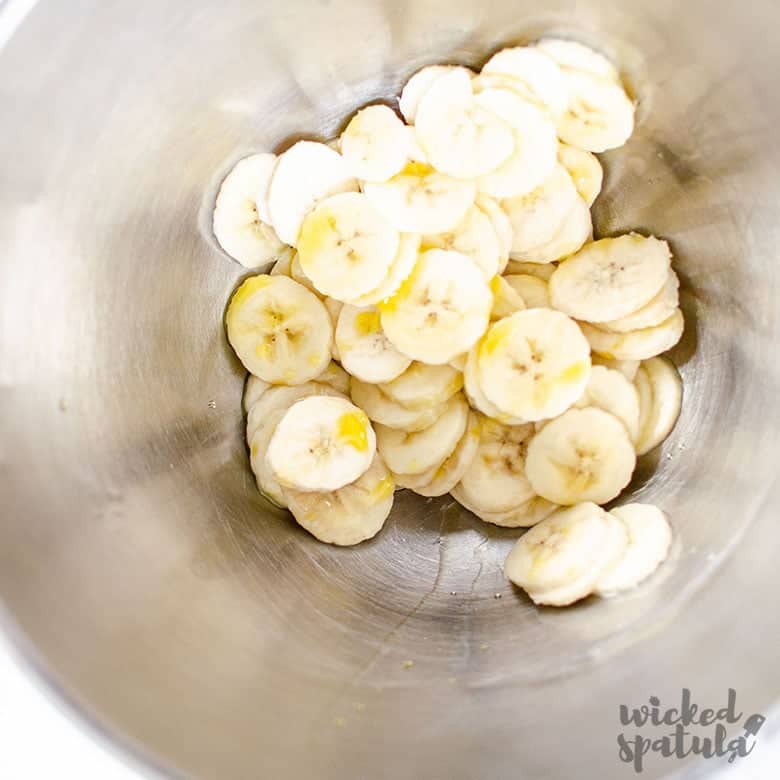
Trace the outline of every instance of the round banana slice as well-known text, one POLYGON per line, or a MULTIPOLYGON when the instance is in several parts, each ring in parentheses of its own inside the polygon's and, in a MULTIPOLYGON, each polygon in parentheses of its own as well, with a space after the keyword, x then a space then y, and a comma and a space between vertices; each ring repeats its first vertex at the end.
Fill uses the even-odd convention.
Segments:
POLYGON ((634 105, 621 85, 580 71, 564 71, 564 76, 569 95, 569 104, 566 111, 559 119, 557 128, 560 139, 575 147, 597 153, 617 148, 625 144, 634 130, 634 105))
POLYGON ((420 101, 437 79, 441 76, 458 69, 463 70, 468 75, 472 74, 470 70, 457 66, 434 65, 425 67, 418 71, 406 82, 399 99, 399 108, 407 123, 414 124, 420 101))
POLYGON ((679 306, 679 279, 674 271, 670 271, 668 278, 658 294, 642 307, 635 312, 619 319, 613 320, 603 323, 602 327, 613 332, 624 333, 649 327, 654 327, 670 317, 679 306))
POLYGON ((569 505, 591 500, 601 505, 615 498, 630 481, 636 462, 635 452, 624 425, 611 414, 595 408, 571 409, 545 425, 529 442, 526 459, 526 476, 537 494, 555 503, 569 505))
POLYGON ((389 107, 382 105, 371 105, 359 111, 349 123, 341 137, 341 153, 356 178, 371 181, 385 181, 400 172, 409 158, 410 137, 404 124, 389 107))
POLYGON ((446 403, 415 410, 409 409, 399 404, 388 397, 375 385, 364 383, 354 377, 351 383, 351 396, 353 401, 364 410, 371 420, 382 425, 407 432, 417 432, 429 427, 439 418, 446 408, 446 403))
POLYGON ((530 262, 545 264, 567 258, 576 252, 593 237, 591 213, 585 201, 578 197, 564 220, 559 230, 551 241, 539 247, 528 250, 523 254, 524 259, 530 262))
POLYGON ((420 236, 416 234, 401 233, 398 252, 390 267, 387 275, 380 285, 371 292, 350 301, 353 306, 366 306, 390 298, 411 273, 417 261, 421 242, 420 236))
POLYGON ((327 385, 336 391, 346 396, 349 396, 351 379, 349 375, 341 366, 336 363, 331 361, 324 371, 315 378, 316 383, 327 385))
POLYGON ((512 244, 512 226, 506 213, 501 207, 498 202, 484 195, 479 195, 476 200, 476 206, 490 219, 499 241, 500 249, 500 257, 498 273, 503 273, 507 265, 512 244))
POLYGON ((287 248, 273 265, 268 273, 273 276, 281 275, 291 277, 291 269, 293 256, 297 253, 291 248, 287 248))
POLYGON ((624 375, 629 381, 633 382, 636 376, 640 365, 640 361, 630 360, 617 360, 609 359, 595 353, 591 357, 593 365, 598 365, 618 371, 624 375))
POLYGON ((383 526, 392 509, 395 486, 392 476, 379 455, 376 455, 367 471, 353 483, 331 492, 310 492, 283 488, 289 509, 298 524, 322 542, 342 546, 352 546, 375 536, 383 526))
POLYGON ((448 232, 458 225, 474 202, 476 194, 476 182, 458 180, 439 172, 429 165, 422 163, 409 163, 400 173, 386 182, 365 182, 363 191, 377 210, 398 230, 409 233, 432 234, 448 232))
POLYGON ((572 257, 561 263, 550 280, 550 295, 553 306, 575 318, 589 322, 602 323, 632 314, 652 300, 666 283, 670 272, 671 253, 665 241, 632 233, 615 238, 606 238, 590 243, 572 257))
POLYGON ((257 189, 271 158, 271 163, 275 163, 274 155, 258 154, 240 160, 225 178, 217 195, 213 217, 213 230, 218 243, 227 254, 247 268, 256 268, 270 262, 284 252, 285 246, 272 227, 260 217, 256 201, 257 189))
POLYGON ((491 282, 490 286, 493 293, 494 299, 490 317, 491 322, 499 320, 526 309, 526 303, 522 296, 518 293, 514 287, 507 282, 505 277, 495 276, 491 282))
POLYGON ((543 107, 553 116, 559 116, 566 110, 568 103, 568 91, 559 67, 555 61, 538 49, 531 47, 515 47, 502 50, 489 59, 482 69, 482 74, 497 74, 510 77, 520 82, 531 99, 543 107))
POLYGON ((567 170, 578 192, 587 205, 591 207, 601 191, 603 183, 603 170, 600 162, 594 154, 567 144, 560 143, 558 147, 558 160, 567 170))
POLYGON ((272 220, 268 208, 268 192, 271 179, 275 171, 278 159, 277 155, 269 153, 264 153, 253 156, 258 159, 255 172, 257 189, 255 195, 255 201, 259 218, 268 225, 272 224, 272 220))
POLYGON ((447 401, 463 388, 463 377, 461 372, 449 365, 430 365, 413 361, 410 366, 394 380, 380 384, 380 389, 392 400, 410 409, 420 409, 441 404, 447 401))
POLYGON ((452 454, 465 431, 468 420, 469 408, 462 395, 456 395, 448 401, 444 412, 431 426, 418 432, 410 433, 386 427, 380 424, 376 425, 377 448, 390 469, 395 474, 420 474, 439 465, 452 454))
POLYGON ((298 249, 302 269, 321 293, 346 302, 375 290, 387 277, 400 247, 400 236, 397 230, 378 213, 366 196, 361 193, 342 193, 321 201, 306 217, 301 228, 298 249))
POLYGON ((424 153, 436 169, 454 178, 471 180, 495 170, 512 154, 514 144, 512 130, 492 112, 481 106, 474 98, 469 74, 459 68, 437 77, 420 100, 415 119, 417 136, 424 153))
POLYGON ((259 399, 272 385, 257 377, 249 373, 245 387, 243 397, 243 406, 245 413, 249 414, 250 410, 259 399))
POLYGON ((532 499, 536 494, 525 476, 525 454, 528 441, 533 432, 533 425, 507 426, 489 418, 482 417, 479 422, 479 443, 476 456, 460 481, 459 492, 470 508, 474 507, 481 512, 505 512, 514 509, 532 499))
POLYGON ((668 319, 656 326, 642 329, 627 333, 614 333, 584 322, 580 323, 581 330, 596 353, 608 358, 624 360, 646 360, 666 352, 678 343, 684 330, 684 318, 679 308, 668 319))
POLYGON ((529 275, 540 279, 548 283, 557 266, 554 264, 538 264, 510 259, 505 270, 505 275, 529 275))
POLYGON ((490 288, 477 267, 468 257, 456 252, 434 249, 421 254, 413 272, 392 298, 380 304, 382 326, 388 338, 398 350, 415 360, 436 365, 447 363, 456 356, 468 350, 480 337, 487 327, 493 300, 490 288))
POLYGON ((310 141, 299 141, 279 157, 269 186, 267 203, 273 226, 281 239, 291 245, 296 245, 301 226, 306 215, 319 200, 342 192, 357 191, 358 185, 341 155, 324 144, 310 141))
POLYGON ((592 366, 590 377, 582 397, 573 405, 577 408, 595 407, 611 414, 623 423, 632 442, 636 442, 639 434, 639 422, 640 416, 639 397, 636 389, 630 380, 618 371, 601 366, 592 366))
POLYGON ((387 339, 382 329, 378 310, 374 307, 355 307, 345 304, 341 311, 335 333, 335 339, 342 364, 350 374, 365 382, 376 383, 393 380, 401 374, 409 367, 411 360, 397 351, 387 339))
POLYGON ((501 527, 510 528, 527 528, 539 523, 560 507, 537 496, 515 508, 504 512, 486 512, 474 506, 470 506, 467 500, 463 496, 460 484, 455 486, 450 492, 456 501, 485 522, 501 527))
POLYGON ((281 485, 307 491, 332 491, 354 482, 369 468, 376 452, 376 437, 368 418, 364 412, 345 399, 322 396, 312 396, 295 402, 287 411, 277 426, 269 444, 266 457, 272 472, 281 485))
POLYGON ((490 418, 494 419, 506 425, 517 425, 525 423, 525 420, 501 412, 485 395, 480 383, 477 360, 478 345, 467 353, 466 360, 463 371, 464 381, 464 391, 471 406, 490 418))
POLYGON ((668 556, 672 540, 672 532, 668 520, 662 511, 654 505, 636 503, 623 505, 612 510, 608 513, 622 522, 627 532, 628 544, 623 554, 612 566, 606 567, 598 579, 594 591, 600 595, 609 595, 630 589, 639 584, 652 574, 668 556))
POLYGON ((247 278, 233 295, 227 309, 226 320, 228 340, 239 358, 249 372, 270 383, 292 385, 301 384, 318 376, 326 367, 330 361, 333 330, 328 313, 321 301, 307 289, 285 276, 260 275, 247 278))
POLYGON ((536 48, 554 60, 561 69, 584 72, 611 81, 619 81, 619 73, 609 59, 602 54, 579 42, 570 40, 553 38, 545 38, 536 43, 536 48))
POLYGON ((680 413, 682 401, 682 384, 678 371, 671 362, 663 358, 656 357, 643 362, 635 379, 640 397, 642 412, 640 419, 640 430, 636 445, 638 455, 642 455, 653 449, 665 440, 674 428, 680 413), (640 389, 641 376, 647 381, 643 393, 640 389))
POLYGON ((504 413, 529 422, 557 416, 572 405, 583 393, 590 374, 590 349, 576 323, 562 313, 547 309, 532 309, 519 312, 494 324, 480 343, 477 360, 479 384, 488 400, 504 413))
POLYGON ((550 303, 547 283, 543 279, 527 274, 510 274, 503 277, 506 282, 521 296, 525 303, 527 308, 550 308, 550 303))

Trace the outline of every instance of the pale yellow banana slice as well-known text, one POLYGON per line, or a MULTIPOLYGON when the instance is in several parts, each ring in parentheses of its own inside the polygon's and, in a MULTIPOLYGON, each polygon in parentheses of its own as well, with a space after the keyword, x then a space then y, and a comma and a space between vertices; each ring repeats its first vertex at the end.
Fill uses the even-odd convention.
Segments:
POLYGON ((546 264, 567 258, 579 250, 587 242, 593 239, 591 215, 590 211, 585 201, 577 197, 570 211, 552 240, 542 246, 527 250, 523 254, 523 258, 530 262, 546 264))
POLYGON ((470 78, 473 74, 467 69, 458 66, 440 65, 434 65, 425 67, 418 71, 406 82, 399 99, 399 106, 401 113, 410 125, 414 124, 420 101, 425 94, 439 77, 458 69, 464 71, 470 78))
POLYGON ((623 423, 632 442, 636 442, 639 434, 639 422, 640 416, 639 397, 636 389, 630 380, 618 371, 601 366, 592 366, 590 377, 582 397, 574 404, 575 408, 583 408, 594 407, 610 413, 623 423))
POLYGON ((672 541, 672 531, 665 514, 655 505, 634 503, 623 505, 612 510, 609 514, 621 521, 626 529, 628 540, 627 548, 614 564, 605 568, 596 583, 595 592, 599 595, 609 595, 633 588, 649 577, 668 556, 672 541))
POLYGON ((318 383, 327 385, 336 391, 349 397, 351 379, 348 373, 337 363, 331 361, 324 371, 314 379, 318 383))
POLYGON ((682 401, 682 383, 678 372, 674 365, 666 359, 657 357, 642 362, 635 380, 640 399, 641 410, 639 435, 637 441, 637 454, 642 455, 653 449, 665 440, 674 428, 680 413, 682 401))
POLYGON ((579 42, 571 40, 554 38, 545 38, 536 43, 536 48, 554 60, 561 69, 587 73, 611 81, 619 81, 619 74, 617 69, 606 56, 579 42))
POLYGON ((506 277, 496 276, 491 281, 490 287, 494 297, 493 305, 490 316, 491 322, 499 320, 526 309, 526 302, 522 296, 506 279, 506 277))
POLYGON ((300 232, 298 250, 302 269, 321 293, 345 302, 350 302, 359 297, 364 300, 368 294, 377 289, 387 277, 400 247, 400 234, 372 205, 363 193, 342 193, 323 200, 305 218, 300 232))
POLYGON ((351 396, 353 401, 364 410, 371 420, 385 426, 408 432, 416 432, 429 427, 439 418, 446 408, 446 403, 415 410, 409 409, 394 401, 387 396, 375 385, 364 383, 353 377, 351 384, 351 396))
POLYGON ((476 206, 490 219, 499 241, 500 249, 500 256, 498 273, 503 273, 507 265, 512 244, 512 226, 506 213, 501 207, 497 201, 484 195, 479 195, 476 200, 476 206))
POLYGON ((630 481, 636 462, 635 451, 624 425, 611 414, 592 407, 585 409, 570 409, 559 417, 549 422, 529 442, 526 459, 526 475, 537 494, 555 503, 569 505, 590 500, 602 504, 614 499, 630 481))
POLYGON ((355 178, 371 181, 385 181, 400 172, 409 159, 409 151, 410 137, 404 124, 390 107, 382 105, 373 105, 360 110, 349 123, 341 137, 340 145, 342 154, 355 178))
POLYGON ((322 542, 342 546, 352 546, 373 537, 380 531, 389 515, 393 505, 395 485, 392 476, 377 453, 368 470, 353 483, 331 492, 310 492, 284 488, 285 497, 290 510, 298 524, 322 542))
POLYGON ((640 361, 634 360, 617 360, 606 358, 594 352, 591 357, 593 365, 599 365, 607 368, 616 370, 623 374, 629 381, 633 382, 636 376, 640 365, 640 361))
POLYGON ((350 374, 365 382, 376 383, 393 380, 401 374, 409 367, 411 360, 396 350, 386 337, 381 326, 380 315, 376 307, 356 307, 344 305, 340 313, 335 333, 335 339, 342 364, 350 374))
POLYGON ((573 404, 583 393, 590 374, 590 349, 576 323, 563 314, 549 309, 531 309, 519 312, 492 325, 479 346, 477 361, 479 384, 488 400, 503 413, 530 422, 555 417, 573 404))
POLYGON ((415 360, 436 365, 447 363, 456 356, 468 350, 486 330, 493 301, 490 289, 477 266, 466 256, 456 252, 434 249, 421 254, 413 272, 392 298, 380 304, 382 326, 388 338, 398 350, 415 360))
POLYGON ((566 169, 571 177, 578 192, 589 207, 591 207, 601 191, 603 183, 603 170, 601 164, 596 156, 589 152, 561 142, 558 147, 558 160, 566 169))
POLYGON ((603 323, 602 327, 613 332, 624 333, 658 325, 672 315, 679 304, 679 279, 674 271, 670 271, 666 282, 657 295, 646 304, 633 313, 621 318, 603 323))
POLYGON ((213 217, 213 231, 218 242, 227 254, 247 268, 257 268, 279 257, 285 251, 285 245, 271 226, 260 218, 256 199, 258 186, 270 161, 275 162, 274 155, 258 154, 240 160, 225 178, 217 195, 213 217))
POLYGON ((255 195, 255 201, 258 215, 263 222, 269 225, 273 223, 268 207, 268 192, 271 179, 275 170, 278 159, 277 155, 269 153, 264 153, 253 156, 258 159, 256 171, 256 181, 257 187, 255 195))
POLYGON ((632 233, 615 238, 606 238, 588 244, 575 255, 560 264, 550 280, 550 297, 554 307, 580 320, 596 323, 604 323, 633 313, 652 300, 666 283, 670 272, 671 253, 665 241, 632 233))
POLYGON ((521 296, 525 303, 527 308, 550 308, 550 303, 547 282, 543 279, 527 274, 509 274, 503 277, 506 282, 521 296))
POLYGON ((318 376, 326 367, 330 359, 333 330, 327 311, 321 301, 307 289, 285 276, 258 275, 248 278, 238 289, 231 299, 226 312, 226 321, 228 340, 241 361, 249 372, 270 383, 292 385, 301 384, 318 376))
POLYGON ((383 383, 379 386, 383 393, 396 402, 410 409, 420 409, 441 404, 447 401, 464 387, 462 372, 449 365, 430 365, 414 361, 397 378, 383 383))
POLYGON ((297 245, 298 235, 305 216, 320 200, 338 193, 358 190, 358 185, 341 155, 324 144, 310 141, 300 141, 279 156, 269 187, 267 203, 273 226, 281 239, 291 245, 297 245))
POLYGON ((485 415, 507 425, 517 425, 525 423, 524 419, 503 413, 487 398, 481 386, 478 370, 477 358, 479 344, 468 352, 463 370, 464 380, 464 391, 471 406, 485 415))
POLYGON ((530 275, 548 282, 557 267, 555 264, 538 264, 510 259, 504 273, 507 275, 530 275))
POLYGON ((474 202, 476 194, 476 182, 458 180, 439 172, 429 165, 422 163, 410 163, 397 175, 386 182, 365 182, 364 192, 378 211, 397 229, 403 232, 425 234, 443 233, 454 229, 461 221, 474 202))
POLYGON ((437 78, 421 98, 417 110, 415 121, 417 137, 426 156, 436 169, 457 179, 473 179, 497 169, 512 153, 514 145, 512 130, 491 111, 485 109, 474 98, 469 74, 461 69, 455 69, 437 78))
POLYGON ((625 333, 614 333, 581 321, 580 326, 593 351, 607 358, 626 360, 646 360, 666 352, 678 343, 684 330, 684 318, 679 308, 668 319, 656 326, 625 333))
POLYGON ((450 492, 457 502, 470 511, 483 521, 500 527, 511 528, 527 528, 539 523, 560 507, 537 496, 513 509, 503 512, 487 512, 469 504, 464 497, 459 483, 450 492))
POLYGON ((271 385, 258 377, 249 374, 245 387, 243 397, 243 405, 244 411, 248 414, 253 406, 271 385))
POLYGON ((286 412, 277 426, 268 446, 266 457, 272 472, 281 485, 305 491, 332 491, 352 483, 369 469, 376 451, 376 438, 366 413, 345 399, 322 396, 312 396, 295 402, 286 412))
POLYGON ((411 433, 376 424, 377 448, 393 474, 420 474, 439 465, 451 455, 466 430, 469 412, 469 407, 462 395, 458 394, 446 402, 446 409, 438 419, 429 427, 420 431, 411 433))

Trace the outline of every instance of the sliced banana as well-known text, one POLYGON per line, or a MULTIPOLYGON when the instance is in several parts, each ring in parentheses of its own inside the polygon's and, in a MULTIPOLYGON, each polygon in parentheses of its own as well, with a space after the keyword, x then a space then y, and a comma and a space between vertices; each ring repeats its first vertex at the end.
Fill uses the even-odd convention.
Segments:
POLYGON ((624 333, 658 325, 672 315, 679 304, 679 279, 674 271, 670 271, 666 282, 656 296, 643 306, 633 313, 621 318, 603 323, 602 327, 613 332, 624 333))
POLYGON ((276 154, 264 153, 254 156, 257 158, 262 158, 257 161, 255 172, 257 189, 255 195, 255 201, 259 218, 266 224, 271 225, 272 221, 270 213, 268 209, 268 192, 271 179, 275 171, 278 158, 276 154))
POLYGON ((243 405, 244 411, 248 414, 253 406, 271 385, 258 377, 249 374, 245 387, 243 397, 243 405))
POLYGON ((609 359, 595 353, 591 357, 593 365, 599 365, 607 368, 616 370, 623 374, 629 381, 633 382, 640 365, 640 361, 630 360, 619 360, 609 359))
POLYGON ((470 348, 486 330, 493 301, 490 289, 478 268, 468 257, 456 252, 434 249, 421 254, 413 272, 392 298, 380 304, 382 326, 388 338, 398 350, 415 360, 436 365, 444 364, 470 348))
POLYGON ((351 379, 348 373, 337 363, 331 361, 324 371, 315 378, 315 382, 326 385, 345 396, 349 396, 351 379))
POLYGON ((574 404, 575 408, 583 408, 594 407, 610 413, 623 423, 632 442, 636 442, 639 434, 639 422, 640 416, 639 397, 636 389, 630 380, 618 371, 601 366, 592 366, 590 377, 582 397, 574 404))
POLYGON ((441 404, 447 401, 463 388, 463 377, 461 372, 449 365, 430 365, 413 361, 404 372, 394 379, 380 384, 380 389, 392 400, 410 409, 420 409, 441 404))
POLYGON ((446 402, 446 408, 440 417, 429 427, 420 431, 411 433, 383 426, 379 423, 376 427, 377 448, 390 469, 395 474, 420 474, 439 465, 451 455, 465 432, 469 413, 469 407, 462 395, 458 394, 446 402))
POLYGON ((678 372, 674 365, 666 359, 657 357, 643 362, 637 374, 636 383, 642 410, 639 434, 636 447, 638 455, 642 455, 653 449, 665 440, 674 428, 680 413, 682 401, 682 383, 678 372), (644 389, 639 386, 645 382, 644 389))
POLYGON ((375 207, 398 230, 409 233, 430 234, 444 233, 454 229, 461 221, 474 202, 476 194, 476 183, 452 178, 423 163, 410 163, 397 175, 386 182, 365 182, 364 191, 375 207))
POLYGON ((365 383, 353 378, 351 385, 351 396, 353 401, 364 410, 371 420, 382 425, 407 432, 413 432, 420 431, 430 426, 439 418, 446 408, 446 403, 415 410, 405 407, 389 398, 375 385, 365 383))
POLYGON ((609 514, 618 519, 626 528, 628 543, 624 552, 612 566, 608 566, 600 575, 595 586, 595 592, 600 595, 608 595, 630 589, 639 584, 652 574, 668 556, 672 540, 672 532, 668 520, 662 511, 654 505, 634 503, 623 505, 611 510, 609 514))
POLYGON ((213 231, 218 242, 227 254, 247 268, 257 268, 273 260, 284 252, 286 246, 271 226, 260 217, 256 199, 258 188, 269 165, 275 165, 275 155, 257 154, 240 160, 225 178, 217 195, 213 217, 213 231))
POLYGON ((437 170, 458 179, 474 179, 497 169, 513 153, 514 143, 512 130, 491 111, 484 108, 473 96, 470 74, 461 69, 455 69, 436 78, 420 99, 415 118, 417 137, 426 156, 437 170))
POLYGON ((371 105, 357 112, 342 134, 340 143, 342 155, 356 178, 371 181, 385 181, 400 172, 409 159, 410 137, 404 124, 389 107, 382 105, 371 105))
POLYGON ((550 308, 550 303, 547 283, 543 279, 527 274, 510 274, 503 277, 506 282, 521 296, 525 303, 527 308, 550 308))
POLYGON ((548 282, 557 267, 555 264, 538 264, 510 259, 505 270, 505 275, 530 275, 548 282))
POLYGON ((241 361, 249 372, 270 383, 292 385, 301 384, 318 376, 326 367, 330 361, 333 330, 329 315, 321 301, 307 289, 285 276, 260 275, 247 278, 230 300, 226 314, 228 340, 241 361))
POLYGON ((586 202, 578 197, 552 240, 542 246, 524 251, 523 256, 527 261, 542 264, 546 264, 567 258, 576 252, 593 237, 591 214, 586 202))
POLYGON ((386 337, 382 329, 378 310, 374 307, 354 307, 346 304, 341 311, 335 333, 335 339, 342 364, 352 375, 365 382, 374 383, 389 381, 403 373, 411 363, 410 359, 396 350, 386 337))
POLYGON ((584 322, 579 323, 582 331, 595 352, 607 358, 623 360, 646 360, 666 352, 678 343, 684 330, 684 318, 679 308, 668 319, 656 326, 627 333, 614 333, 584 322))
POLYGON ((380 531, 392 509, 395 486, 392 476, 377 453, 368 470, 353 483, 331 492, 310 492, 284 488, 284 494, 289 508, 298 524, 322 542, 343 546, 355 545, 373 537, 380 531))
POLYGON ((316 287, 312 281, 305 273, 301 265, 299 253, 294 251, 290 264, 289 271, 289 275, 292 279, 305 287, 322 299, 324 297, 316 287))
POLYGON ((589 207, 591 207, 601 191, 603 183, 603 170, 601 164, 595 155, 589 152, 561 142, 558 147, 558 160, 567 170, 578 192, 589 207))
POLYGON ((512 244, 512 226, 506 213, 501 207, 497 201, 484 195, 479 195, 476 200, 476 205, 490 220, 499 240, 499 244, 501 249, 498 273, 503 273, 507 265, 512 244))
POLYGON ((619 73, 609 59, 602 54, 579 42, 565 39, 551 38, 545 38, 536 43, 536 48, 554 60, 562 69, 587 73, 611 81, 619 82, 619 73))
POLYGON ((472 505, 465 499, 460 485, 456 485, 450 492, 453 498, 460 504, 485 522, 501 527, 510 528, 525 528, 530 527, 540 522, 560 507, 537 496, 515 508, 502 512, 487 512, 472 505))
POLYGON ((368 470, 373 460, 377 445, 374 431, 365 413, 346 399, 322 396, 312 396, 295 402, 279 422, 268 446, 266 457, 272 472, 281 485, 305 491, 332 491, 352 483, 368 470))
POLYGON ((550 295, 553 306, 575 318, 595 323, 602 323, 632 314, 652 300, 666 283, 670 272, 671 253, 665 241, 632 233, 615 238, 606 238, 588 244, 575 255, 560 264, 550 280, 550 295))
POLYGON ((630 481, 636 462, 635 451, 624 425, 611 414, 592 407, 584 409, 570 409, 556 419, 550 421, 529 442, 526 459, 526 475, 537 494, 555 503, 566 505, 587 501, 603 504, 615 498, 630 481))
MULTIPOLYGON (((412 75, 403 88, 399 100, 399 106, 401 113, 410 125, 414 124, 420 100, 438 78, 458 68, 458 66, 432 65, 423 68, 412 75)), ((468 75, 470 71, 463 69, 468 75)))
POLYGON ((527 422, 522 419, 502 412, 492 402, 488 400, 482 388, 478 371, 478 346, 474 346, 467 354, 463 371, 464 381, 464 391, 471 406, 485 415, 506 425, 518 425, 527 422))
POLYGON ((421 243, 421 238, 418 234, 401 233, 398 252, 391 265, 385 278, 378 287, 365 294, 350 301, 354 306, 366 306, 390 298, 410 275, 417 261, 421 243))
POLYGON ((357 191, 358 185, 341 155, 324 144, 310 141, 299 141, 279 157, 268 190, 268 210, 274 227, 281 240, 291 245, 297 245, 298 235, 305 216, 319 200, 342 192, 357 191))
POLYGON ((555 417, 569 407, 582 395, 590 375, 590 349, 576 323, 563 314, 549 309, 532 309, 519 312, 492 325, 478 347, 477 368, 480 386, 488 400, 503 413, 529 422, 555 417))
POLYGON ((497 276, 492 279, 490 287, 493 293, 494 299, 490 317, 491 322, 499 320, 526 309, 526 302, 517 290, 506 281, 505 277, 497 276))

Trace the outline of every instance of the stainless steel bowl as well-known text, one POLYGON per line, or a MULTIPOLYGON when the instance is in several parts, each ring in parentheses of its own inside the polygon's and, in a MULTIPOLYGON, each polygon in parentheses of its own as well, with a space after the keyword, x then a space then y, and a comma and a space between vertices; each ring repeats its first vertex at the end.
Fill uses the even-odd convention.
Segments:
MULTIPOLYGON (((618 757, 618 704, 643 704, 651 694, 673 703, 685 686, 703 703, 722 701, 731 686, 746 711, 768 712, 780 692, 778 584, 780 391, 778 297, 780 166, 777 27, 780 9, 774 1, 640 0, 620 4, 590 0, 453 0, 79 1, 43 0, 0 53, 0 248, 0 590, 12 630, 60 691, 112 736, 171 773, 217 780, 272 778, 618 778, 628 770, 618 757), (479 64, 492 49, 550 32, 576 36, 616 58, 639 102, 637 133, 625 148, 605 156, 606 185, 596 210, 599 234, 639 228, 671 239, 683 283, 687 334, 675 353, 686 383, 682 416, 673 436, 637 475, 632 494, 665 507, 678 533, 675 554, 659 576, 636 593, 563 611, 536 609, 501 576, 502 560, 517 534, 484 525, 446 499, 426 502, 403 492, 383 534, 354 550, 320 545, 258 496, 248 469, 239 408, 244 374, 224 340, 222 309, 243 271, 217 250, 208 217, 219 179, 242 154, 281 146, 302 133, 334 134, 357 105, 394 94, 416 67, 439 61, 479 64)), ((684 762, 649 758, 645 778, 678 771, 684 762)))

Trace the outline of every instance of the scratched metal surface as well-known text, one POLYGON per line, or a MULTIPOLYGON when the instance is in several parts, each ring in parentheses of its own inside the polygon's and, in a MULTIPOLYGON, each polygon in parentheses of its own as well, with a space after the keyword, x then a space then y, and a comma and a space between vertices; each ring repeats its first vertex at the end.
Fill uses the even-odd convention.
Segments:
MULTIPOLYGON (((678 696, 683 685, 716 702, 730 684, 753 711, 768 708, 780 689, 776 652, 780 616, 771 597, 779 587, 776 454, 780 417, 777 241, 780 169, 776 48, 770 36, 780 12, 770 0, 751 3, 655 0, 618 4, 584 0, 518 0, 208 2, 43 0, 0 54, 1 150, 0 209, 0 594, 16 636, 59 691, 116 740, 168 772, 199 778, 502 778, 619 777, 617 704, 678 696), (485 526, 447 500, 425 501, 402 492, 384 533, 352 551, 321 546, 258 497, 247 467, 239 408, 243 376, 222 334, 222 308, 242 273, 215 248, 208 214, 220 176, 243 154, 280 146, 303 132, 334 133, 353 109, 372 98, 392 95, 415 68, 437 60, 477 64, 495 47, 548 31, 573 33, 615 56, 640 102, 637 133, 625 149, 605 156, 607 183, 595 211, 600 234, 640 228, 671 239, 683 280, 687 333, 676 354, 685 379, 685 400, 680 424, 661 452, 643 464, 632 491, 667 508, 677 529, 677 551, 661 576, 634 595, 564 611, 538 609, 506 584, 499 568, 517 533, 485 526)), ((672 770, 661 762, 645 770, 651 778, 672 770)))

